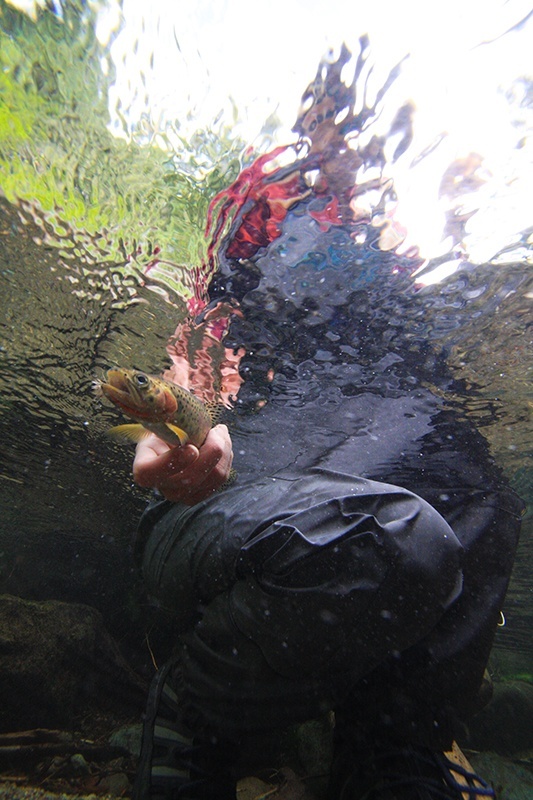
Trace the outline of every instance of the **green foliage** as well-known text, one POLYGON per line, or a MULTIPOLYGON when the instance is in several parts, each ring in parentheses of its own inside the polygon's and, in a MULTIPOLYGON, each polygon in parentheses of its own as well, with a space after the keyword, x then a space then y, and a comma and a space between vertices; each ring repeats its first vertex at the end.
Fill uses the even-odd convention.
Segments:
POLYGON ((108 89, 114 75, 108 53, 95 36, 95 7, 79 0, 62 0, 62 19, 46 8, 39 10, 35 20, 0 0, 0 189, 11 202, 25 200, 38 204, 56 232, 65 229, 90 237, 105 236, 108 260, 135 261, 139 268, 148 263, 156 247, 159 258, 193 267, 201 264, 205 254, 204 229, 208 204, 213 195, 230 182, 239 171, 242 145, 231 138, 227 129, 199 132, 189 141, 159 133, 156 144, 143 144, 140 134, 129 141, 116 138, 109 132, 108 89))

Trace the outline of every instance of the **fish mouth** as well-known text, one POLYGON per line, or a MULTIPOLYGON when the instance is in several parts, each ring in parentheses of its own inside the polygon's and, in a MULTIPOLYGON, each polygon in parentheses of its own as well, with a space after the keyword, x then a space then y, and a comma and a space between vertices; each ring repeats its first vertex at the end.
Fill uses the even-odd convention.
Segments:
POLYGON ((140 399, 131 381, 128 376, 123 370, 111 369, 107 371, 105 380, 97 380, 94 385, 97 395, 106 397, 111 401, 127 408, 134 408, 138 403, 140 399))

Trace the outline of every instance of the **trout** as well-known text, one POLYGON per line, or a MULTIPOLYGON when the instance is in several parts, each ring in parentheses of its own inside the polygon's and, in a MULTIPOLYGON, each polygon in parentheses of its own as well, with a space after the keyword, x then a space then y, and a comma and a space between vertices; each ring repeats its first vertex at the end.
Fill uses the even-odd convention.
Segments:
POLYGON ((171 446, 182 446, 190 442, 198 448, 203 444, 209 431, 215 423, 218 408, 203 403, 190 392, 178 385, 159 377, 148 375, 138 370, 118 368, 109 370, 104 380, 95 380, 94 385, 96 394, 107 398, 135 422, 114 427, 108 432, 114 436, 138 442, 151 432, 171 446))

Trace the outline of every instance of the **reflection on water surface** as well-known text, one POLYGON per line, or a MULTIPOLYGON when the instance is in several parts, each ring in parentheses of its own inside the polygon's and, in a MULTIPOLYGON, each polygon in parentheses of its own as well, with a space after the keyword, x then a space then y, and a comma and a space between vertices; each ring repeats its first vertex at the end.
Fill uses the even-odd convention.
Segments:
MULTIPOLYGON (((211 262, 203 232, 210 201, 229 186, 241 170, 272 148, 275 123, 266 124, 253 152, 232 132, 232 121, 224 118, 185 140, 175 123, 156 135, 144 119, 131 139, 115 138, 108 130, 108 94, 115 75, 108 44, 101 45, 95 35, 96 13, 92 8, 64 2, 62 14, 41 10, 34 19, 0 0, 0 273, 2 416, 1 492, 4 506, 0 563, 3 590, 26 596, 84 600, 101 608, 112 626, 120 630, 132 583, 130 561, 124 554, 145 496, 129 479, 131 453, 105 439, 105 430, 117 420, 114 411, 102 408, 89 391, 92 379, 111 364, 128 364, 156 373, 168 366, 167 342, 189 311, 198 311, 211 262)), ((529 351, 531 229, 525 230, 487 264, 471 264, 463 244, 469 216, 457 198, 483 190, 483 165, 465 157, 465 163, 454 162, 441 177, 441 196, 448 199, 449 253, 428 261, 425 253, 406 252, 413 266, 402 278, 408 304, 375 309, 398 336, 443 349, 458 386, 457 401, 481 429, 519 493, 531 500, 530 356, 529 351), (441 264, 452 262, 456 271, 438 283, 423 279, 441 264)), ((426 154, 412 151, 417 119, 412 105, 387 106, 387 92, 377 96, 375 86, 372 103, 385 108, 372 129, 372 114, 353 125, 366 158, 352 166, 364 188, 358 200, 361 213, 372 217, 373 257, 378 264, 401 246, 404 231, 393 215, 397 199, 393 173, 416 163, 430 163, 435 142, 426 154)), ((526 524, 499 645, 531 660, 531 530, 526 524)), ((326 236, 311 252, 303 240, 302 253, 313 262, 317 282, 343 270, 341 247, 328 252, 326 236)), ((523 114, 531 111, 531 84, 527 76, 517 76, 514 96, 523 114)), ((283 265, 283 249, 278 250, 280 282, 286 292, 293 291, 298 277, 283 265)), ((356 279, 372 298, 371 257, 356 279)), ((289 181, 292 167, 306 153, 290 151, 282 168, 289 181)), ((323 369, 328 354, 310 352, 310 368, 323 369)), ((359 85, 372 81, 365 63, 360 63, 359 85)), ((325 223, 334 210, 317 207, 317 221, 325 223)), ((314 121, 304 115, 299 120, 300 132, 309 132, 314 121)), ((321 180, 310 155, 308 180, 321 180)), ((258 341, 268 356, 279 343, 265 342, 258 341)), ((336 308, 332 287, 328 309, 336 308)))

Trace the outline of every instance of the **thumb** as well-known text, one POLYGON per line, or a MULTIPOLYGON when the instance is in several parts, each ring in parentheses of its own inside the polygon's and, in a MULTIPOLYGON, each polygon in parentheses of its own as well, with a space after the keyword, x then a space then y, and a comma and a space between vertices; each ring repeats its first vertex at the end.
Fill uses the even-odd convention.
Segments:
POLYGON ((166 465, 171 473, 177 472, 181 472, 196 461, 199 455, 199 451, 197 447, 191 444, 187 444, 186 446, 173 448, 163 457, 166 459, 166 465))

